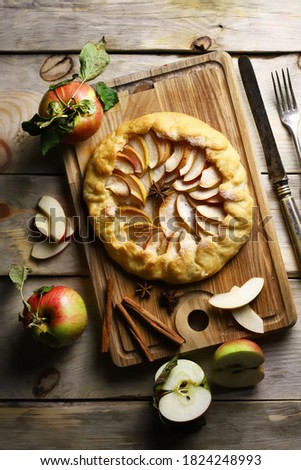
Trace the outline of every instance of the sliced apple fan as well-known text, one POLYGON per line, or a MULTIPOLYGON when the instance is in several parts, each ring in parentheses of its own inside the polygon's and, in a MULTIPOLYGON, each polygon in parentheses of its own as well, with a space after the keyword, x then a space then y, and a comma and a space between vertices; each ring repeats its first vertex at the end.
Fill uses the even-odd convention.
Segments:
POLYGON ((125 123, 100 143, 89 162, 84 183, 84 196, 98 236, 102 239, 108 252, 124 269, 147 279, 162 279, 175 283, 191 282, 205 278, 220 270, 229 259, 234 256, 247 239, 251 229, 253 202, 248 190, 246 175, 238 154, 223 135, 198 119, 180 113, 153 113, 125 123))

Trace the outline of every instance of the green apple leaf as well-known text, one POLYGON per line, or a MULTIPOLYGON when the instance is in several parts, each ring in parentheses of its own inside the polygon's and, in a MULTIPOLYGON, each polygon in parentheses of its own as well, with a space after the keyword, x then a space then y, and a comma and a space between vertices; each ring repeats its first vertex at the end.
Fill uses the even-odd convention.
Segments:
POLYGON ((31 307, 25 299, 23 294, 23 290, 24 284, 27 278, 29 273, 31 272, 30 268, 29 268, 24 265, 12 264, 9 268, 8 273, 10 278, 15 285, 18 290, 19 290, 21 298, 23 303, 30 312, 31 312, 31 307))
POLYGON ((53 289, 54 285, 50 286, 43 286, 38 288, 33 291, 34 293, 38 295, 42 295, 46 293, 47 293, 53 289))
POLYGON ((106 111, 110 109, 116 105, 119 101, 118 95, 117 94, 115 90, 109 87, 103 82, 100 82, 96 84, 96 93, 100 100, 102 104, 104 111, 106 111))
POLYGON ((95 78, 103 72, 109 63, 110 59, 105 49, 106 42, 104 36, 97 44, 89 42, 85 45, 80 53, 79 57, 80 65, 80 77, 84 82, 89 81, 95 78))
POLYGON ((87 99, 83 99, 77 104, 73 106, 73 110, 74 109, 78 110, 81 114, 87 114, 92 115, 96 112, 97 108, 95 104, 92 100, 87 99))
POLYGON ((9 277, 19 290, 23 290, 24 283, 27 278, 28 274, 31 272, 30 268, 29 268, 24 265, 23 265, 14 264, 10 265, 8 273, 9 273, 9 277))

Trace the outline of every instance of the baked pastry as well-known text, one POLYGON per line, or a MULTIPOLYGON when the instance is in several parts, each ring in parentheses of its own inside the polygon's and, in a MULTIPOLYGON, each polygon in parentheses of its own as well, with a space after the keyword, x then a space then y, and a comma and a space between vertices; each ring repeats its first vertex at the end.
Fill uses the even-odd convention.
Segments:
POLYGON ((100 142, 87 166, 83 189, 83 193, 96 234, 102 241, 110 256, 127 271, 148 280, 159 279, 176 284, 197 281, 216 274, 247 240, 251 230, 253 201, 248 189, 246 173, 238 154, 223 134, 196 118, 181 113, 161 112, 141 116, 123 124, 100 142))

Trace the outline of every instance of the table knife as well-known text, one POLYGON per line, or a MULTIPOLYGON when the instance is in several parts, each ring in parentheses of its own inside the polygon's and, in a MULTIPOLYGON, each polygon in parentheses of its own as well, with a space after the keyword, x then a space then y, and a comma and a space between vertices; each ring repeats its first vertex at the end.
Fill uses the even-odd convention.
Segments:
POLYGON ((301 216, 291 192, 288 181, 288 178, 283 165, 268 118, 254 71, 250 59, 246 56, 241 56, 238 61, 239 68, 245 90, 259 134, 263 149, 270 179, 274 186, 288 230, 299 266, 301 269, 301 216))

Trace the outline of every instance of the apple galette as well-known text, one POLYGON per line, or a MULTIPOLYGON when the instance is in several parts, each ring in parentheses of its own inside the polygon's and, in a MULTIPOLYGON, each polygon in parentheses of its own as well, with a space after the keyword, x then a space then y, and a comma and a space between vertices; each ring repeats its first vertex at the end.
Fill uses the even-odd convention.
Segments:
POLYGON ((111 257, 127 271, 146 279, 160 279, 173 283, 185 283, 204 279, 219 271, 247 240, 251 230, 253 201, 248 190, 246 173, 239 156, 224 135, 198 119, 181 113, 164 112, 145 115, 120 125, 116 131, 104 138, 95 151, 88 164, 84 184, 84 196, 95 231, 111 257))

